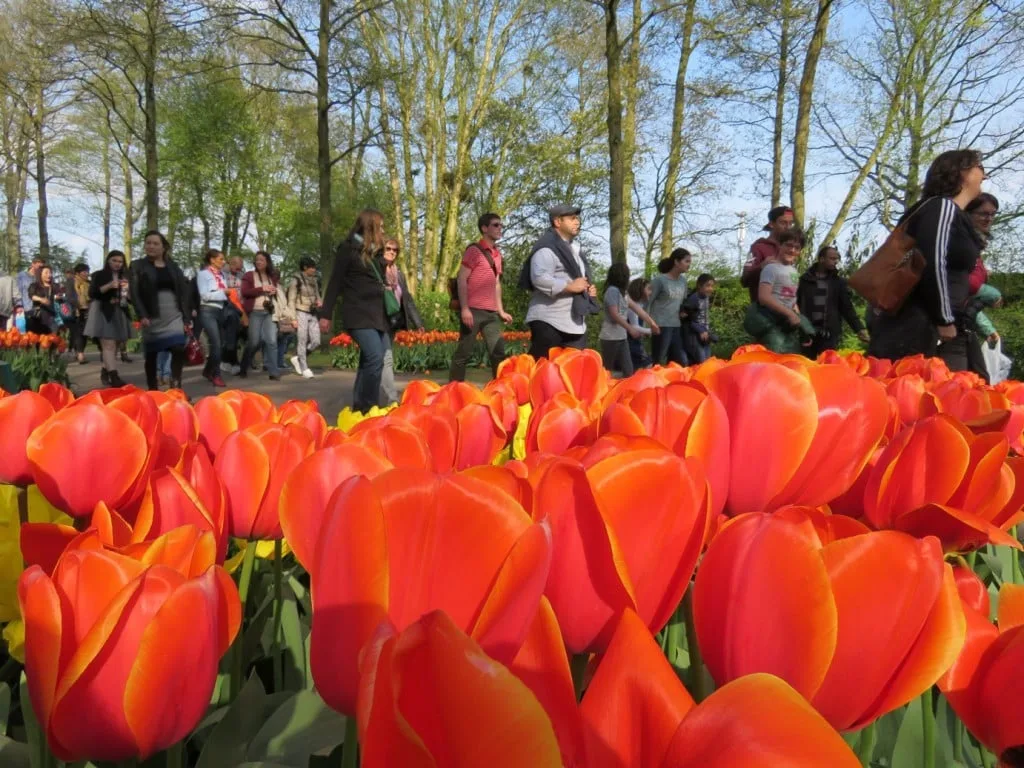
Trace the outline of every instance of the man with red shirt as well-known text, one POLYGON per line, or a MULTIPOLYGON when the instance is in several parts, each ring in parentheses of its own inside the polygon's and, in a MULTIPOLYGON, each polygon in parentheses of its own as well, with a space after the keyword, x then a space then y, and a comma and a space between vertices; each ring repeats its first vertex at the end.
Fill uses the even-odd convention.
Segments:
POLYGON ((512 317, 503 309, 500 277, 502 273, 502 256, 495 243, 502 235, 503 227, 500 216, 494 213, 485 213, 477 220, 482 239, 466 248, 457 277, 458 294, 460 309, 460 340, 451 362, 450 381, 464 381, 466 373, 466 366, 473 350, 477 334, 482 332, 487 349, 493 376, 504 357, 503 323, 512 323, 512 317))
POLYGON ((779 254, 778 235, 793 228, 795 221, 793 211, 789 206, 777 206, 770 210, 768 216, 769 224, 763 228, 769 233, 767 237, 760 238, 752 244, 749 257, 743 268, 741 278, 741 285, 748 288, 752 303, 757 303, 758 299, 757 295, 759 286, 761 270, 765 264, 775 261, 779 254))

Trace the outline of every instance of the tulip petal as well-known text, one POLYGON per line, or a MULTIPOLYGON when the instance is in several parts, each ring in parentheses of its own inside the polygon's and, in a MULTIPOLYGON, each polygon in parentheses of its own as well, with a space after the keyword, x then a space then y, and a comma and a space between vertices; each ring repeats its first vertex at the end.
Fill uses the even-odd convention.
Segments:
POLYGON ((673 737, 662 765, 666 768, 744 768, 750 766, 785 766, 789 768, 857 768, 861 763, 836 731, 795 691, 783 681, 768 674, 755 674, 732 682, 715 692, 686 716, 673 737))
POLYGON ((729 416, 730 480, 726 511, 731 515, 766 510, 798 470, 813 440, 818 421, 817 397, 807 375, 776 364, 755 362, 726 365, 711 374, 706 382, 709 391, 719 396, 729 416), (769 441, 749 439, 752 434, 764 435, 769 441))
POLYGON ((13 396, 0 398, 0 424, 4 425, 0 433, 0 455, 4 455, 4 460, 0 464, 0 482, 23 486, 33 483, 33 470, 29 459, 26 455, 26 444, 34 430, 54 414, 54 408, 48 400, 37 393, 26 391, 13 396))
POLYGON ((721 684, 752 673, 764 672, 781 677, 806 697, 811 697, 824 680, 836 646, 838 615, 828 576, 820 554, 821 546, 810 520, 796 522, 768 515, 750 515, 735 519, 712 540, 697 572, 694 593, 694 618, 700 647, 711 676, 721 684))
POLYGON ((24 571, 19 581, 18 592, 21 612, 25 628, 25 665, 33 711, 45 730, 54 705, 59 678, 71 644, 67 637, 69 619, 66 615, 54 583, 39 566, 31 566, 24 571))
POLYGON ((429 447, 421 432, 410 425, 399 420, 371 419, 362 422, 353 429, 347 441, 371 449, 388 460, 393 466, 419 469, 433 465, 429 447))
POLYGON ((447 615, 438 610, 423 617, 399 635, 377 639, 364 656, 360 683, 361 741, 364 768, 439 766, 487 766, 491 768, 557 768, 562 765, 558 745, 548 717, 531 691, 504 667, 490 659, 447 615))
POLYGON ((902 514, 896 519, 893 527, 917 537, 934 536, 941 541, 946 551, 960 552, 974 550, 990 542, 1021 549, 1021 544, 1013 537, 976 515, 961 509, 937 504, 927 504, 921 507, 902 514))
POLYGON ((316 553, 326 521, 328 503, 337 489, 349 478, 359 475, 373 478, 394 466, 376 451, 354 443, 346 443, 318 451, 306 458, 291 472, 282 489, 279 508, 282 530, 300 563, 308 570, 313 569, 316 553))
POLYGON ((60 557, 70 544, 80 533, 70 526, 53 523, 28 523, 20 527, 20 549, 26 566, 37 565, 47 574, 52 574, 60 557))
POLYGON ((169 595, 143 631, 124 693, 124 709, 128 725, 134 736, 140 759, 146 759, 155 752, 169 747, 187 737, 200 720, 208 707, 216 678, 218 665, 217 638, 219 590, 215 568, 211 567, 206 573, 181 585, 169 595))
POLYGON ((1000 631, 1004 632, 1012 628, 1024 625, 1024 586, 1007 582, 1003 584, 999 592, 998 611, 998 622, 1000 631))
POLYGON ((633 611, 626 609, 621 615, 611 640, 580 706, 587 756, 590 764, 607 768, 656 768, 675 764, 663 760, 682 718, 695 704, 643 622, 633 611))
POLYGON ((508 436, 495 414, 488 406, 481 404, 469 404, 455 414, 458 427, 458 442, 454 465, 454 469, 458 470, 477 465, 490 464, 506 444, 508 436))

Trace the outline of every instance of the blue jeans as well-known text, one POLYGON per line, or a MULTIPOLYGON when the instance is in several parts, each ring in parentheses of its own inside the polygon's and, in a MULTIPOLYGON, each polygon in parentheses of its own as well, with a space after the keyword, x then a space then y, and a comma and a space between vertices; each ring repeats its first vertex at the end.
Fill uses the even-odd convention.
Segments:
POLYGON ((378 404, 383 371, 385 353, 390 347, 390 339, 388 334, 371 328, 349 330, 354 341, 359 345, 360 357, 353 392, 353 409, 364 413, 378 404))
POLYGON ((213 377, 221 375, 221 368, 223 328, 223 310, 219 308, 201 306, 199 312, 199 322, 202 329, 206 334, 209 348, 207 362, 204 368, 204 374, 213 377))
POLYGON ((279 333, 277 340, 278 350, 277 363, 279 369, 286 369, 285 359, 289 348, 295 341, 296 337, 296 333, 279 333))
POLYGON ((259 345, 263 343, 263 361, 271 376, 278 376, 277 327, 270 314, 262 310, 254 310, 249 316, 248 338, 246 348, 241 365, 242 371, 247 371, 251 365, 252 359, 259 345))
POLYGON ((157 372, 159 377, 165 379, 170 379, 171 375, 171 360, 172 356, 170 350, 165 350, 157 353, 157 372))

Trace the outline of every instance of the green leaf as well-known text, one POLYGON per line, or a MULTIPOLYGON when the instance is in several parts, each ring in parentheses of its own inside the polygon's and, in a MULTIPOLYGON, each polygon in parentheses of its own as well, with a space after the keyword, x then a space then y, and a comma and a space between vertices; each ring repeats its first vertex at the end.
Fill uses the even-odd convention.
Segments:
POLYGON ((0 736, 0 764, 6 768, 32 768, 30 746, 24 743, 15 741, 5 736, 0 736))
POLYGON ((238 697, 222 716, 213 729, 203 749, 196 768, 222 768, 235 765, 245 759, 248 743, 258 732, 266 717, 265 704, 267 697, 258 676, 253 675, 242 688, 238 697))
POLYGON ((245 758, 252 760, 274 760, 298 768, 306 768, 311 755, 326 749, 331 749, 344 741, 345 717, 330 709, 318 694, 312 691, 300 691, 287 699, 264 724, 250 744, 245 758))
POLYGON ((920 698, 915 698, 909 704, 905 711, 892 754, 890 765, 902 768, 924 768, 923 728, 921 702, 920 698))
MULTIPOLYGON (((12 691, 9 685, 3 683, 0 687, 0 736, 6 735, 8 727, 11 705, 12 691)), ((2 761, 0 761, 0 765, 3 765, 2 761)))
POLYGON ((282 604, 281 625, 283 640, 285 686, 300 689, 309 687, 306 675, 307 668, 304 629, 300 621, 297 604, 293 595, 285 598, 282 604), (289 686, 289 680, 298 683, 289 686))

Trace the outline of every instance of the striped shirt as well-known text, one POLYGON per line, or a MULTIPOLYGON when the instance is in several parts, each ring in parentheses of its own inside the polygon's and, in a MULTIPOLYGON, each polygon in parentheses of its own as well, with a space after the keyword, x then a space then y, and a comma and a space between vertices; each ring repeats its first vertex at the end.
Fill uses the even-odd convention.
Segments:
POLYGON ((497 311, 496 285, 502 272, 502 256, 496 246, 491 246, 482 240, 466 248, 461 265, 470 271, 467 280, 467 302, 470 308, 484 310, 497 311), (488 249, 496 269, 492 269, 481 249, 488 249))

